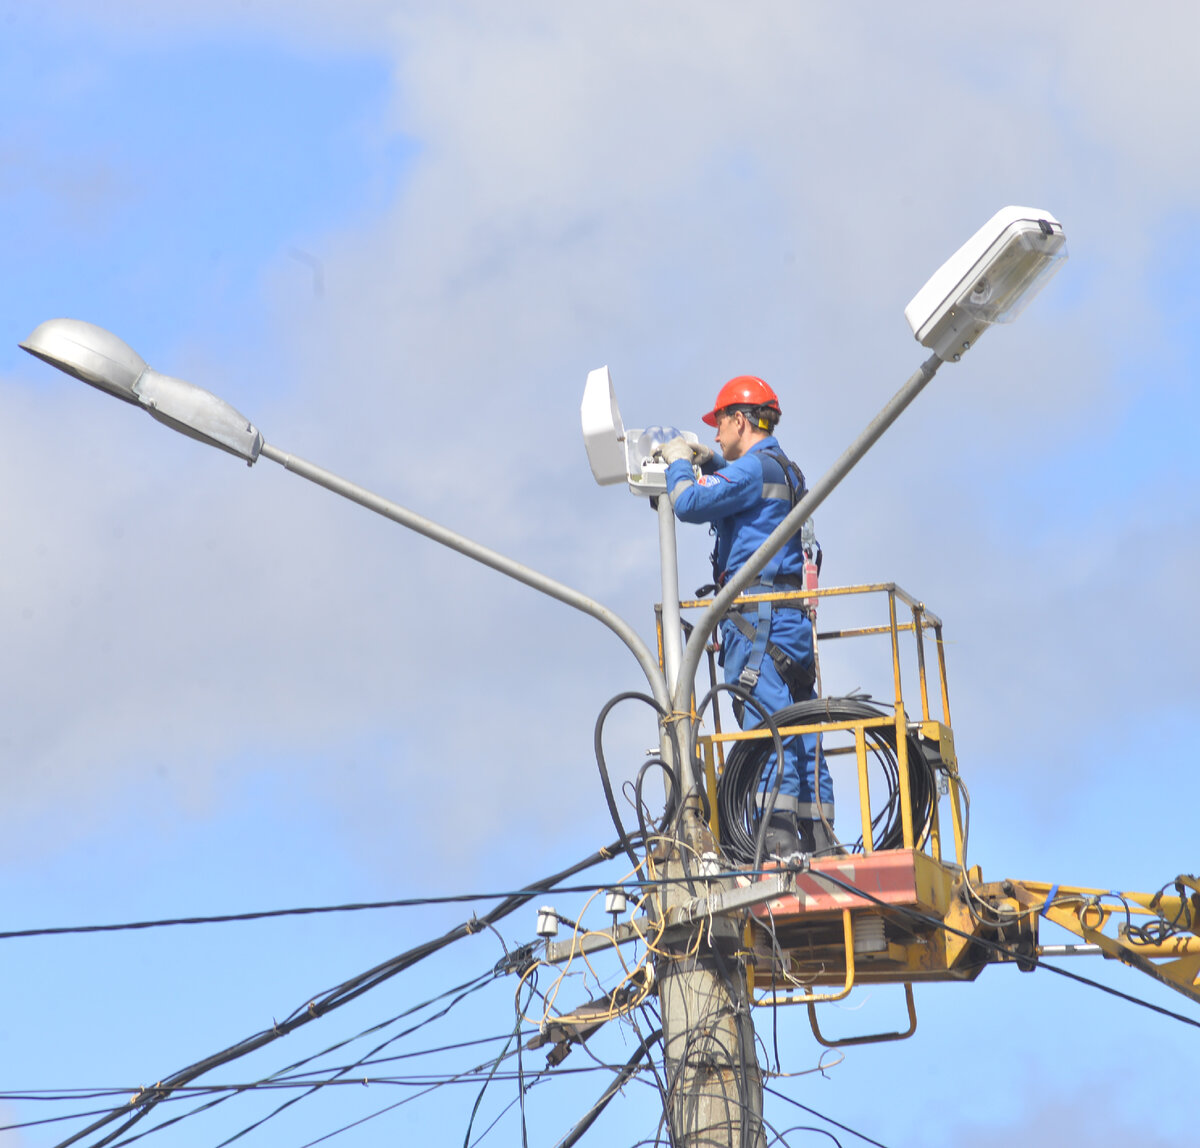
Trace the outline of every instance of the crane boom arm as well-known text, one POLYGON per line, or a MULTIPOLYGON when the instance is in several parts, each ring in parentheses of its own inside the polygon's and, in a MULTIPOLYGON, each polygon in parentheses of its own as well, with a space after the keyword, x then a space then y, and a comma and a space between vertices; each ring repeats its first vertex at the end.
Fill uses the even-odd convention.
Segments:
POLYGON ((1036 926, 1039 917, 1047 919, 1097 947, 1107 958, 1117 959, 1200 1003, 1200 878, 1182 874, 1153 895, 1016 880, 975 885, 972 893, 983 911, 994 915, 998 923, 1010 922, 1036 926))

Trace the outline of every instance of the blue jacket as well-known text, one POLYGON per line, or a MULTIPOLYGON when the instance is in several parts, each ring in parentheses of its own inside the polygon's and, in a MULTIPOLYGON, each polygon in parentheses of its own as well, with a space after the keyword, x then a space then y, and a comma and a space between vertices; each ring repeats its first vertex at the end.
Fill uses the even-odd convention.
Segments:
MULTIPOLYGON (((696 480, 690 463, 681 459, 671 463, 667 471, 667 487, 674 512, 681 521, 693 523, 712 522, 717 538, 714 559, 714 576, 720 585, 739 569, 791 510, 792 504, 783 468, 771 457, 762 453, 765 448, 780 448, 776 438, 769 436, 755 444, 741 457, 731 462, 717 461, 717 470, 696 480)), ((802 576, 804 561, 801 541, 798 533, 784 547, 777 574, 802 576)))

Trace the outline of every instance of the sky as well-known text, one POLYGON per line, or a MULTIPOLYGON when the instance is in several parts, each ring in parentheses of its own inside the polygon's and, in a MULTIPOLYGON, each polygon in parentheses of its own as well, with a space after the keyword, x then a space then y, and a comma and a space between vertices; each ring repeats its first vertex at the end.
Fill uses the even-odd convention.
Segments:
MULTIPOLYGON (((726 378, 755 372, 781 394, 781 442, 814 480, 923 360, 903 308, 941 261, 1004 204, 1038 206, 1063 221, 1071 258, 1026 312, 942 372, 817 514, 826 585, 896 581, 944 619, 955 744, 972 800, 970 859, 985 875, 1152 892, 1198 864, 1190 732, 1199 684, 1197 645, 1196 256, 1200 246, 1200 80, 1193 62, 1200 12, 1186 1, 1005 6, 670 2, 585 5, 266 0, 0 3, 0 317, 0 533, 2 932, 477 893, 466 903, 123 932, 0 939, 10 996, 0 1015, 0 1092, 122 1089, 120 1098, 278 1021, 327 989, 491 907, 488 899, 568 867, 613 839, 591 748, 595 718, 611 695, 645 686, 631 655, 596 622, 317 489, 264 459, 249 470, 28 357, 16 346, 45 318, 82 318, 115 331, 156 368, 220 393, 276 446, 311 460, 584 591, 652 637, 660 571, 654 518, 623 488, 594 485, 577 415, 587 371, 609 365, 627 427, 664 423, 695 429, 726 378)), ((889 1146, 1180 1142, 1195 1029, 1052 974, 995 967, 973 984, 919 987, 916 1036, 823 1058, 800 1010, 754 1016, 786 1096, 889 1146)), ((481 988, 396 1046, 414 1074, 490 1064, 513 1031, 516 976, 490 976, 504 952, 534 939, 533 904, 210 1079, 222 1085, 259 1079, 482 976, 481 988)), ((302 1099, 245 1140, 304 1145, 411 1095, 402 1085, 357 1085, 302 1099)), ((389 1135, 461 1143, 480 1085, 476 1079, 432 1091, 334 1138, 347 1146, 389 1135)), ((524 1098, 530 1143, 556 1143, 607 1083, 601 1070, 539 1083, 524 1098)), ((210 1146, 292 1097, 256 1092, 157 1131, 152 1142, 210 1146)), ((637 1083, 608 1108, 590 1135, 620 1145, 655 1136, 658 1095, 637 1083)), ((826 1010, 831 1031, 887 1031, 902 1022, 900 989, 875 989, 826 1010)), ((821 664, 827 693, 888 692, 889 666, 871 653, 829 650, 821 664)), ((616 713, 605 744, 617 778, 632 778, 658 735, 645 709, 616 713)), ((1197 1005, 1130 970, 1079 958, 1069 969, 1199 1021, 1197 1005)), ((521 1133, 516 1084, 499 1076, 485 1092, 471 1139, 513 1144, 521 1133)), ((767 1117, 794 1144, 864 1141, 770 1096, 767 1117)), ((107 1107, 106 1101, 0 1100, 0 1123, 14 1124, 107 1107)), ((704 530, 680 528, 683 590, 708 581, 704 530)), ((85 1121, 0 1131, 2 1148, 50 1146, 85 1121)), ((623 1063, 638 1039, 610 1024, 594 1054, 623 1063)), ((399 1021, 335 1054, 348 1064, 410 1023, 399 1021)), ((555 999, 583 1001, 591 982, 573 969, 555 999)), ((555 894, 556 909, 577 919, 589 895, 555 894)), ((575 882, 620 880, 617 863, 575 882)))

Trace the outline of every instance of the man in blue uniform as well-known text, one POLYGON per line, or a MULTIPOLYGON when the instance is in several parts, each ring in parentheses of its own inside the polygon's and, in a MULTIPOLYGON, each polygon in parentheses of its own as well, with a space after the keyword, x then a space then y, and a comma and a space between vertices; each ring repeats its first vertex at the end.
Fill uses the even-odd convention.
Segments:
MULTIPOLYGON (((714 580, 720 587, 746 562, 805 492, 803 474, 783 453, 772 431, 782 415, 776 394, 761 378, 740 375, 724 385, 704 422, 714 427, 722 455, 677 437, 664 444, 660 453, 668 464, 667 489, 676 516, 683 522, 711 523, 717 536, 713 557, 714 580), (692 464, 697 462, 704 472, 697 481, 692 464)), ((815 697, 813 633, 809 615, 798 600, 736 607, 721 623, 721 657, 726 682, 741 684, 768 714, 795 702, 815 697)), ((832 781, 822 758, 818 766, 815 734, 786 740, 780 787, 765 839, 768 855, 785 856, 798 851, 820 853, 837 847, 824 823, 832 826, 834 811, 832 781)), ((802 589, 805 557, 798 532, 771 560, 745 593, 760 594, 772 589, 802 589)), ((741 727, 756 727, 761 719, 751 706, 734 706, 741 727)), ((773 754, 764 772, 760 806, 774 784, 775 762, 773 754)))

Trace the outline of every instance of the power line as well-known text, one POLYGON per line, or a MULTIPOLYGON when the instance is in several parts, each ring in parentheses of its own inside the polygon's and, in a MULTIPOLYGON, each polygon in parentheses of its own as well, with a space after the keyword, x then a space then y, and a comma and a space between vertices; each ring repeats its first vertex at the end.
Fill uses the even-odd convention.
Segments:
MULTIPOLYGON (((389 909, 422 907, 490 900, 501 900, 526 896, 527 888, 519 890, 470 893, 322 906, 299 907, 229 914, 156 919, 121 923, 34 928, 19 930, 0 931, 0 940, 51 936, 143 930, 156 928, 240 922, 287 917, 389 909)), ((595 885, 556 885, 534 890, 540 893, 581 893, 594 891, 595 885)), ((660 887, 681 882, 664 879, 646 879, 628 878, 621 881, 621 885, 643 888, 660 887)), ((737 872, 737 876, 755 876, 767 871, 746 870, 737 872)))
POLYGON ((863 1133, 828 1116, 788 1096, 784 1093, 768 1086, 764 1086, 764 1091, 776 1096, 790 1104, 808 1113, 821 1119, 877 1148, 887 1148, 887 1146, 863 1133))
MULTIPOLYGON (((0 931, 0 940, 145 930, 158 928, 243 922, 290 917, 403 908, 414 908, 492 900, 502 900, 526 895, 527 890, 515 890, 479 892, 319 906, 305 906, 237 913, 154 919, 128 922, 67 926, 57 926, 0 931)), ((629 876, 620 881, 620 886, 647 889, 687 883, 684 879, 658 878, 640 878, 629 876)), ((594 891, 594 885, 555 885, 536 891, 550 893, 585 893, 594 891)), ((776 870, 744 868, 729 871, 728 876, 749 878, 767 875, 776 870)))
POLYGON ((301 1005, 285 1020, 180 1070, 133 1099, 60 1142, 57 1148, 66 1148, 119 1119, 123 1123, 93 1143, 92 1148, 110 1144, 143 1118, 178 1086, 186 1084, 219 1066, 258 1050, 304 1025, 348 1003, 432 954, 500 920, 559 882, 615 856, 622 843, 614 843, 560 872, 527 886, 518 893, 506 898, 482 918, 475 917, 453 928, 441 936, 417 946, 338 985, 301 1005))

